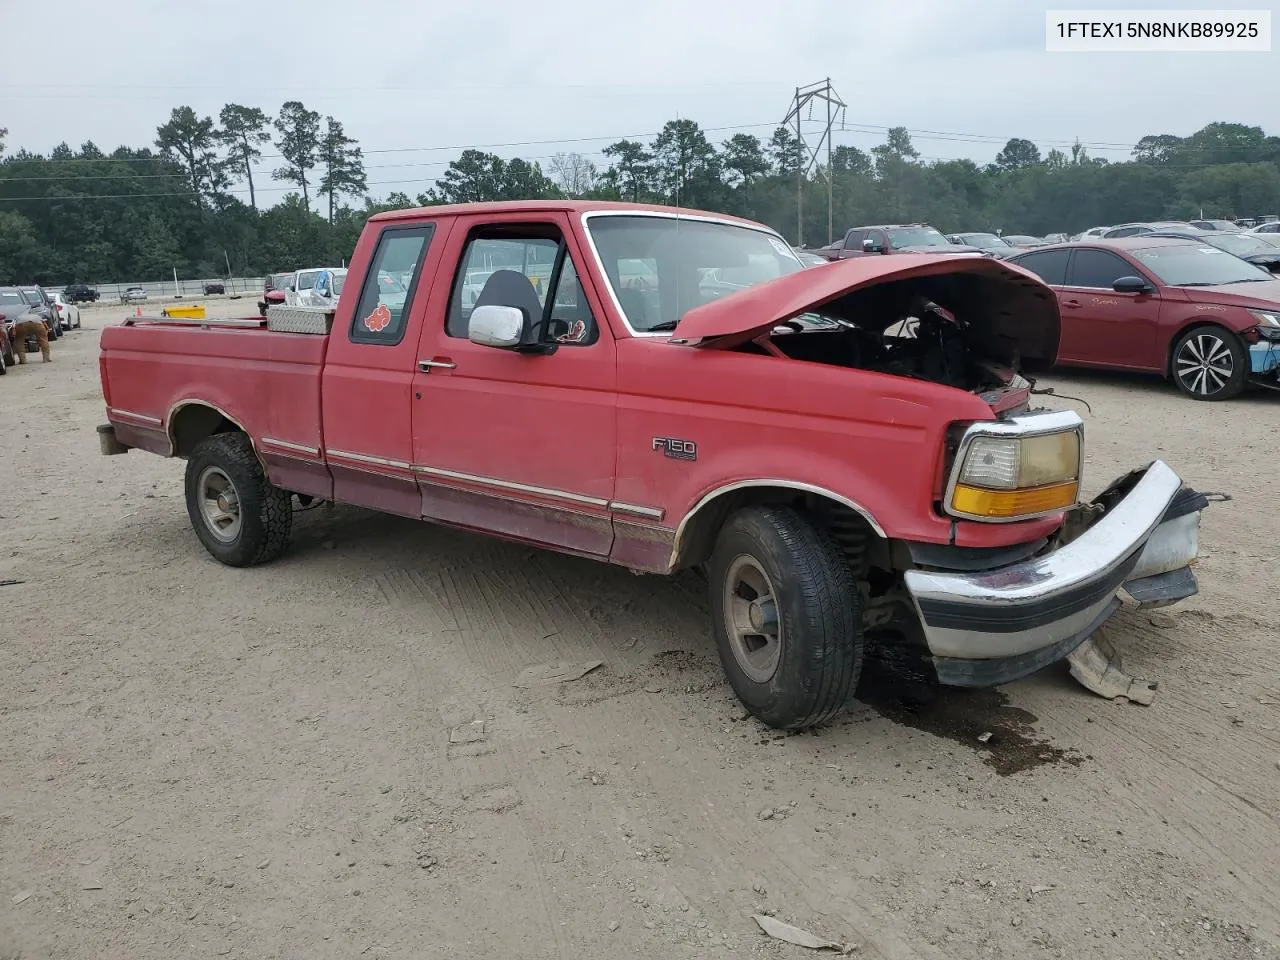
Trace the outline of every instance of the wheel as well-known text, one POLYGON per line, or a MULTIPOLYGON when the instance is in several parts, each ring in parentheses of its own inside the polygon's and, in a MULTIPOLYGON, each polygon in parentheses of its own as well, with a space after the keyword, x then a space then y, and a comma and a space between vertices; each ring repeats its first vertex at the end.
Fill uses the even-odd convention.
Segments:
POLYGON ((291 530, 292 512, 290 495, 269 482, 246 436, 241 432, 215 434, 197 444, 188 461, 185 476, 186 499, 190 520, 199 539, 214 558, 229 566, 243 567, 267 562, 279 556, 286 548, 291 530))
POLYGON ((1203 324, 1188 331, 1177 341, 1173 352, 1172 371, 1175 382, 1179 389, 1194 400, 1215 401, 1230 399, 1240 394, 1245 388, 1249 372, 1248 356, 1238 337, 1220 326, 1203 324))
POLYGON ((714 631, 721 661, 733 689, 747 710, 774 729, 798 729, 818 725, 836 715, 850 701, 861 670, 864 648, 859 597, 848 564, 828 535, 800 513, 790 508, 756 507, 735 513, 720 531, 707 569, 714 631))
POLYGON ((4 353, 0 350, 0 376, 5 375, 8 371, 8 366, 9 364, 5 357, 4 353))

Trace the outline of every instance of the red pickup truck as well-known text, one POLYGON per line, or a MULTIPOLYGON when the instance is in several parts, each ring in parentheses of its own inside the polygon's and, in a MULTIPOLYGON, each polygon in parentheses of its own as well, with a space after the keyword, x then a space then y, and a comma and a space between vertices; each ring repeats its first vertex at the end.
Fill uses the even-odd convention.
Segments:
POLYGON ((1090 504, 1078 504, 1084 429, 1076 413, 1031 409, 1031 383, 1013 369, 1024 359, 1053 362, 1060 318, 1053 292, 1032 274, 991 258, 924 255, 858 258, 806 271, 781 236, 758 224, 715 214, 627 204, 539 201, 435 207, 378 214, 366 224, 335 310, 271 308, 266 318, 227 321, 132 318, 102 333, 101 376, 109 423, 99 427, 104 454, 140 449, 186 460, 187 508, 197 537, 215 558, 236 567, 266 562, 286 549, 294 503, 336 501, 451 525, 659 574, 699 567, 709 579, 712 626, 731 685, 748 709, 773 727, 800 728, 827 720, 849 703, 867 650, 906 651, 942 683, 974 687, 1003 683, 1072 654, 1117 607, 1121 589, 1140 604, 1165 604, 1192 594, 1202 497, 1159 460, 1122 477, 1090 504))

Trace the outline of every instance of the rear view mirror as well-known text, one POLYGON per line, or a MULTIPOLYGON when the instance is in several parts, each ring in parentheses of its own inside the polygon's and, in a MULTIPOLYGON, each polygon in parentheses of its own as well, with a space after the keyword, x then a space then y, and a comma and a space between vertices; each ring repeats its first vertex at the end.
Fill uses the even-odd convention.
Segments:
POLYGON ((1148 283, 1142 278, 1135 276, 1125 276, 1117 279, 1113 282, 1113 290, 1118 293, 1126 293, 1139 294, 1147 292, 1151 289, 1148 283))
POLYGON ((528 322, 525 311, 515 307, 495 305, 483 305, 475 308, 471 313, 468 329, 468 338, 471 342, 487 346, 510 349, 520 345, 528 322))

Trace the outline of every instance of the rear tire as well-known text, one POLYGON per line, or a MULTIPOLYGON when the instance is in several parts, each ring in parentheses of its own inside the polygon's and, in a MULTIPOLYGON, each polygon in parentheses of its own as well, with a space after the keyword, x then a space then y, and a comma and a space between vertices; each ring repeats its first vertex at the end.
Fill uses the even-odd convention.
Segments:
POLYGON ((0 352, 0 376, 7 374, 9 364, 4 355, 3 352, 0 352))
POLYGON ((1207 324, 1191 328, 1178 339, 1172 352, 1171 371, 1175 384, 1186 395, 1198 401, 1220 401, 1236 397, 1246 388, 1249 372, 1249 357, 1237 335, 1217 325, 1207 324))
POLYGON ((859 596, 849 566, 828 534, 791 507, 754 507, 733 514, 720 531, 708 568, 713 629, 720 657, 732 688, 748 711, 772 728, 794 730, 819 725, 839 713, 850 702, 860 674, 864 653, 859 596))
POLYGON ((245 433, 232 432, 213 435, 199 442, 188 460, 185 480, 188 514, 197 536, 211 555, 220 562, 230 566, 243 567, 266 563, 280 556, 287 547, 292 525, 291 495, 270 483, 245 433))

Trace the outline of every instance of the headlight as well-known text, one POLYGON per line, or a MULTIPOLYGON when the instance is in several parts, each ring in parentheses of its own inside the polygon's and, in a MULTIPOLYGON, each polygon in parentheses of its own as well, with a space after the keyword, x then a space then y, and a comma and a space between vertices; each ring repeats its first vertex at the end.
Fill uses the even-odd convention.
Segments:
POLYGON ((1078 498, 1082 456, 1082 423, 1074 412, 1029 415, 1002 422, 974 424, 964 433, 946 495, 946 509, 954 516, 987 521, 1022 520, 1057 512, 1073 505, 1078 498))
POLYGON ((1280 340, 1280 313, 1263 311, 1257 311, 1249 310, 1250 315, 1258 321, 1257 329, 1262 338, 1269 340, 1280 340))

